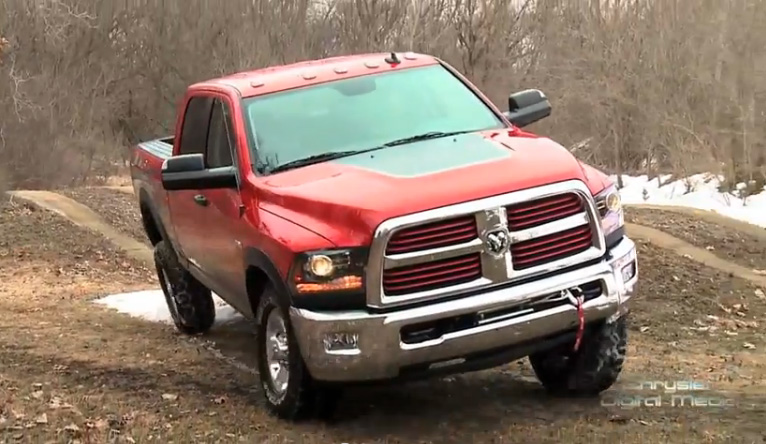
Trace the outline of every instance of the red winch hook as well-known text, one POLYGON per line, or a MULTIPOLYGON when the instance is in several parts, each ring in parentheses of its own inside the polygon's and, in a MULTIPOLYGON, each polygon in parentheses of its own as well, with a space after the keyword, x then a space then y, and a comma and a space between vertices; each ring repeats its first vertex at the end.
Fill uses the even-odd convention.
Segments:
POLYGON ((584 311, 583 307, 584 301, 584 296, 582 291, 578 286, 568 290, 569 299, 577 309, 578 323, 578 328, 576 333, 576 337, 573 349, 574 353, 578 351, 581 344, 584 333, 585 321, 584 311))

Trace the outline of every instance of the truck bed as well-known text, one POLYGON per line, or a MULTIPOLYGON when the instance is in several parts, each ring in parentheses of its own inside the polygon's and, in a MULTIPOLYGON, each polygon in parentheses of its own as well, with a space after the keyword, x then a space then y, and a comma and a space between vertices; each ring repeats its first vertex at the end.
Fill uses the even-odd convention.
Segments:
POLYGON ((164 227, 170 227, 169 212, 166 203, 166 193, 162 186, 161 179, 161 169, 165 160, 173 155, 174 136, 169 136, 139 143, 132 148, 131 163, 131 175, 135 194, 141 200, 142 210, 150 212, 153 219, 164 227))
POLYGON ((173 150, 174 136, 169 136, 167 137, 161 138, 139 143, 137 147, 146 151, 163 160, 171 156, 173 150))

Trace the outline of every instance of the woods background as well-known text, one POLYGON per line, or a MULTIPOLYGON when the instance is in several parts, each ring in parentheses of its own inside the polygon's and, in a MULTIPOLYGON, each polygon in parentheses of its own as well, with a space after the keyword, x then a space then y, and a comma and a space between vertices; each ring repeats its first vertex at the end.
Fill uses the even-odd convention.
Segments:
POLYGON ((709 171, 726 175, 729 185, 753 179, 753 190, 763 187, 766 167, 766 0, 351 0, 1 0, 0 13, 0 187, 36 188, 64 186, 97 180, 113 173, 127 156, 129 143, 172 133, 176 103, 189 83, 226 73, 301 60, 358 52, 412 50, 439 56, 466 74, 502 109, 507 109, 508 92, 538 87, 548 94, 554 107, 553 115, 532 128, 570 147, 587 140, 576 149, 576 156, 609 172, 686 174, 709 171))

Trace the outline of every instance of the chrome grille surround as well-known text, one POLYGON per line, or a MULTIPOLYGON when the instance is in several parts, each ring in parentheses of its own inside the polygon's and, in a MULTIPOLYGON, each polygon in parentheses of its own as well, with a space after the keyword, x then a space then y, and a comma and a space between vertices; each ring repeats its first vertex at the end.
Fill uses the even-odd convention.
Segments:
POLYGON ((561 182, 452 205, 389 219, 379 225, 373 236, 366 275, 366 294, 368 306, 380 309, 405 306, 410 304, 436 300, 465 292, 488 288, 572 266, 601 257, 607 252, 598 210, 588 187, 580 179, 561 182), (511 245, 520 242, 560 232, 586 224, 590 225, 592 237, 591 248, 574 255, 522 270, 514 270, 510 252, 500 256, 490 254, 485 248, 486 234, 493 230, 507 228, 506 206, 569 193, 576 193, 582 197, 584 204, 583 212, 542 225, 518 231, 509 231, 511 245), (482 277, 470 282, 437 289, 392 296, 386 295, 382 286, 383 271, 387 269, 429 262, 476 252, 481 252, 482 277), (479 233, 479 237, 466 243, 401 254, 385 255, 386 247, 389 240, 398 230, 436 221, 453 218, 472 213, 476 218, 479 233))

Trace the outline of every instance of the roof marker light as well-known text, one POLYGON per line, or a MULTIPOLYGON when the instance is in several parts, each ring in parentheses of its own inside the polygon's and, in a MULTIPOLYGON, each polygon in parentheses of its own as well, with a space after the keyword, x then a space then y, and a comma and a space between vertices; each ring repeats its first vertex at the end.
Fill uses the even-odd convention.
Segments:
POLYGON ((408 60, 413 60, 417 59, 417 57, 415 53, 413 52, 407 52, 404 54, 404 58, 408 60))
POLYGON ((264 86, 264 82, 260 80, 254 80, 250 82, 250 86, 254 88, 258 88, 259 87, 264 86))
POLYGON ((334 70, 335 73, 339 74, 343 74, 348 72, 348 69, 344 67, 336 67, 334 70))
POLYGON ((370 61, 365 63, 365 66, 372 69, 373 68, 377 68, 380 66, 379 64, 375 62, 370 61))
POLYGON ((305 73, 301 76, 306 80, 311 80, 316 78, 317 77, 315 73, 311 72, 306 72, 308 73, 305 73))

